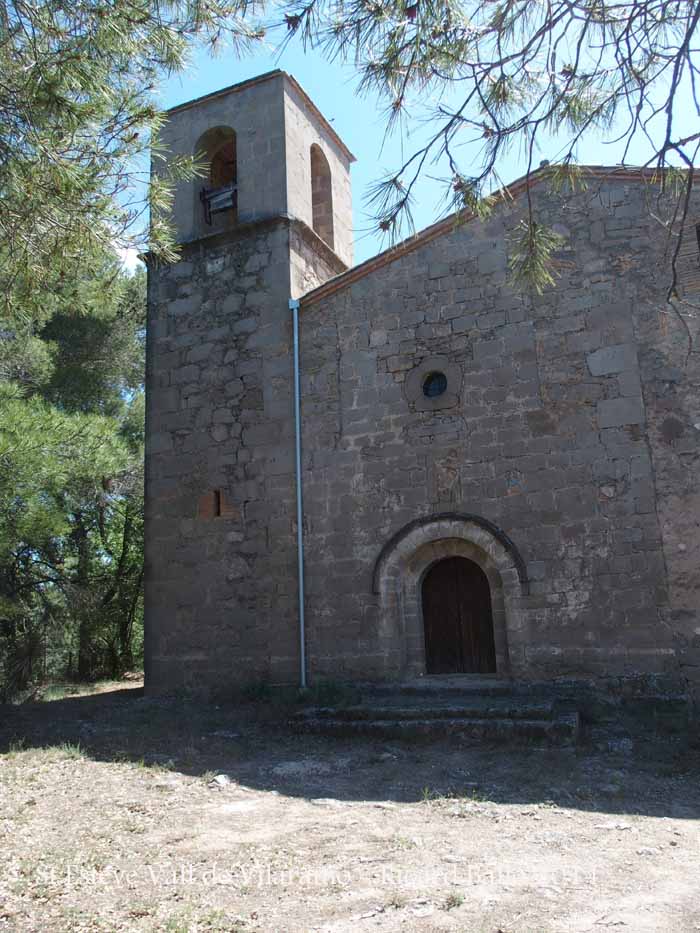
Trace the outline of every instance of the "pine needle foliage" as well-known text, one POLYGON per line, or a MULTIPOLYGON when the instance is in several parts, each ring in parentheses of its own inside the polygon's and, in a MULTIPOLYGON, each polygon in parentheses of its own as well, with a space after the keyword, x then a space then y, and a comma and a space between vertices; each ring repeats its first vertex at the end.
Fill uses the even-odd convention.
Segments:
MULTIPOLYGON (((623 165, 636 142, 644 144, 649 166, 663 186, 666 169, 682 168, 679 198, 681 205, 691 185, 700 142, 700 61, 698 47, 699 0, 622 0, 612 4, 586 0, 470 0, 394 0, 385 4, 367 0, 291 0, 285 9, 288 40, 298 35, 306 46, 321 48, 329 57, 351 62, 358 71, 360 91, 378 93, 385 103, 389 130, 420 112, 430 119, 427 140, 409 149, 406 160, 377 184, 369 198, 376 229, 393 241, 409 229, 414 187, 421 176, 447 163, 445 206, 449 209, 467 208, 474 214, 477 200, 501 188, 497 167, 513 148, 523 156, 527 176, 537 168, 543 145, 559 147, 550 160, 572 174, 580 141, 594 134, 604 142, 621 145, 623 165)), ((512 270, 540 290, 553 280, 552 266, 547 259, 557 240, 538 225, 528 203, 528 235, 522 238, 512 270)))
POLYGON ((192 176, 195 164, 185 158, 168 162, 168 171, 149 182, 149 149, 155 161, 166 158, 157 138, 163 117, 156 104, 156 91, 162 78, 185 67, 190 50, 198 43, 214 48, 228 40, 234 52, 242 52, 263 35, 251 21, 255 10, 247 0, 191 0, 162 3, 153 0, 0 0, 0 112, 3 118, 0 139, 0 312, 6 318, 47 317, 42 304, 58 283, 69 278, 80 279, 85 263, 115 246, 147 248, 162 258, 173 259, 173 234, 166 217, 173 181, 192 176), (146 215, 149 197, 153 220, 149 233, 146 215))
POLYGON ((137 663, 141 644, 143 553, 143 386, 145 299, 144 274, 129 278, 107 262, 80 282, 71 282, 57 299, 57 311, 31 334, 8 331, 0 344, 5 377, 0 383, 0 700, 20 696, 45 677, 92 679, 102 674, 115 675, 137 663))
POLYGON ((515 285, 524 288, 532 287, 537 294, 541 294, 546 288, 555 284, 555 276, 552 266, 552 253, 562 243, 562 238, 549 229, 533 221, 522 220, 517 227, 511 239, 511 248, 509 258, 510 271, 515 285))

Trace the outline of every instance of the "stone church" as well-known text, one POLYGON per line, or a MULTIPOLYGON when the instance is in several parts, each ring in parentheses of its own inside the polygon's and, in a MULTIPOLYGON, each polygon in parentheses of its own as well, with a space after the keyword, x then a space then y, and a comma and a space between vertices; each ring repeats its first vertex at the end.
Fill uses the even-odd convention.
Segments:
POLYGON ((172 216, 181 246, 179 262, 149 267, 146 488, 146 678, 150 692, 223 692, 252 682, 389 681, 425 675, 486 674, 521 679, 669 675, 692 683, 700 656, 699 363, 693 298, 700 298, 699 227, 689 220, 678 249, 674 303, 666 302, 672 277, 669 244, 657 218, 664 201, 657 181, 645 170, 590 167, 576 193, 557 193, 548 182, 548 168, 511 185, 487 220, 452 216, 354 267, 349 150, 292 76, 276 70, 172 109, 161 139, 173 155, 205 153, 209 176, 177 187, 172 216), (508 278, 509 242, 524 210, 528 185, 537 218, 560 234, 556 285, 539 294, 514 288, 508 278))

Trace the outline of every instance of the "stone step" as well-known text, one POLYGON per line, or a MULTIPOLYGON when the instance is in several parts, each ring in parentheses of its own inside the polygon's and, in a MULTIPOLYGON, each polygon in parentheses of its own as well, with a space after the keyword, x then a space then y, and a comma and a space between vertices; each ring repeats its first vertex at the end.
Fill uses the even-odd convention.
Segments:
POLYGON ((428 739, 456 735, 480 741, 499 741, 523 744, 541 744, 557 746, 575 745, 579 735, 579 718, 577 713, 558 716, 550 719, 533 719, 502 717, 496 718, 471 718, 467 717, 407 719, 351 719, 316 717, 312 716, 293 720, 293 727, 300 732, 340 737, 360 736, 387 739, 428 739))
POLYGON ((482 698, 470 697, 461 702, 439 702, 432 698, 414 698, 402 696, 397 698, 386 698, 384 703, 366 703, 343 707, 313 707, 301 711, 294 717, 300 719, 327 719, 367 721, 372 720, 495 719, 499 718, 512 719, 547 720, 554 718, 555 706, 552 700, 531 701, 526 699, 493 697, 482 698))
POLYGON ((515 681, 504 677, 466 676, 456 676, 425 677, 410 681, 395 683, 360 685, 363 698, 388 696, 435 697, 534 697, 551 694, 557 692, 557 686, 549 682, 525 681, 515 681))

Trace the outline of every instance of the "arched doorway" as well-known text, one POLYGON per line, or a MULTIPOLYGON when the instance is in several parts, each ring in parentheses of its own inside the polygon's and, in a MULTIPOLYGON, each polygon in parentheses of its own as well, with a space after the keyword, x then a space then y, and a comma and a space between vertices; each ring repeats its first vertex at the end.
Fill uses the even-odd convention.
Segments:
POLYGON ((478 673, 496 673, 496 657, 490 587, 486 574, 475 562, 463 557, 450 557, 438 561, 428 571, 423 580, 422 595, 426 664, 427 674, 478 673))

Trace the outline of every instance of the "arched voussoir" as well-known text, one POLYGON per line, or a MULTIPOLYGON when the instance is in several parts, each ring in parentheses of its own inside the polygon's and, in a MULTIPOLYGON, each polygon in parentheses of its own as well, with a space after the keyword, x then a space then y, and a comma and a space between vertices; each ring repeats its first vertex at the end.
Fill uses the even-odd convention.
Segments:
POLYGON ((375 594, 380 594, 383 586, 391 579, 396 579, 401 573, 402 564, 419 548, 431 542, 452 538, 469 541, 490 555, 501 574, 516 574, 521 595, 529 595, 529 582, 525 563, 516 546, 506 533, 492 522, 481 516, 467 513, 447 512, 423 517, 410 522, 394 534, 381 550, 374 564, 372 579, 372 589, 375 594))

